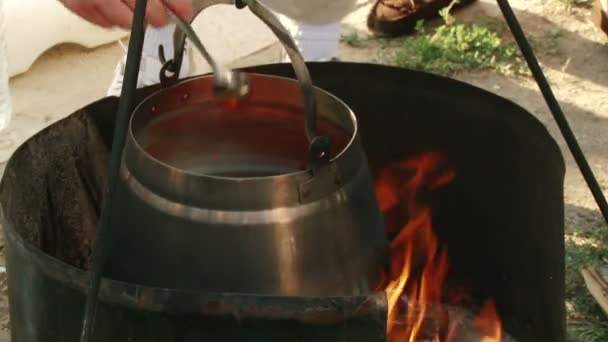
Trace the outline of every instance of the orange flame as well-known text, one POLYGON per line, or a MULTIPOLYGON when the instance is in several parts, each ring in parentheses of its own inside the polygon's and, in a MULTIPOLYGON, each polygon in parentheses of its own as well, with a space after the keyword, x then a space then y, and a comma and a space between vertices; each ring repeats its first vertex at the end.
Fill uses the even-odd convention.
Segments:
POLYGON ((498 316, 496 306, 494 300, 488 300, 484 305, 480 311, 479 315, 473 323, 473 327, 485 336, 479 342, 498 342, 502 341, 502 331, 500 322, 500 318, 498 316), (497 321, 500 324, 496 324, 497 321))
MULTIPOLYGON (((441 247, 433 229, 431 204, 424 200, 423 196, 436 189, 451 183, 455 177, 454 169, 448 166, 442 153, 430 152, 416 158, 391 165, 383 170, 376 184, 376 190, 389 233, 398 233, 390 244, 391 264, 385 290, 388 302, 388 320, 387 325, 389 341, 399 342, 406 341, 412 342, 420 339, 436 341, 441 341, 441 333, 437 332, 435 336, 430 337, 422 330, 430 304, 442 303, 443 289, 448 270, 448 255, 446 249, 441 247), (404 294, 408 301, 408 308, 402 308, 400 304, 404 294), (402 310, 407 310, 404 322, 403 317, 402 310)), ((501 324, 493 304, 482 309, 483 321, 493 323, 483 329, 484 334, 495 337, 483 342, 500 342, 501 324), (488 332, 490 326, 493 330, 488 332)), ((450 332, 444 340, 451 341, 450 332)), ((458 298, 452 298, 448 300, 454 302, 458 298)))

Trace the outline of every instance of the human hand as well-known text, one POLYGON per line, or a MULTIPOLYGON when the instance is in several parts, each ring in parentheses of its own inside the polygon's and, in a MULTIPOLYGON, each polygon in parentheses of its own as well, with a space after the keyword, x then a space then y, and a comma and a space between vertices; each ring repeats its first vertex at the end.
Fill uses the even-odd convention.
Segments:
MULTIPOLYGON (((100 26, 107 28, 113 27, 130 28, 132 24, 136 0, 60 0, 66 7, 76 14, 88 21, 100 26)), ((169 19, 166 5, 181 18, 188 20, 192 17, 193 11, 192 0, 148 0, 146 12, 146 22, 151 25, 157 27, 165 26, 169 23, 169 19)))

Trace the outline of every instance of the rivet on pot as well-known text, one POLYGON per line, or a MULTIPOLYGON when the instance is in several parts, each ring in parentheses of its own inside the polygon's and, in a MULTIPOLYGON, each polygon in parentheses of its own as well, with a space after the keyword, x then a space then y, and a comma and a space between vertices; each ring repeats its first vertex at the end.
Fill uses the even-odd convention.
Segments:
POLYGON ((310 196, 311 195, 311 191, 310 188, 306 187, 304 187, 301 192, 301 194, 302 198, 306 198, 310 196))

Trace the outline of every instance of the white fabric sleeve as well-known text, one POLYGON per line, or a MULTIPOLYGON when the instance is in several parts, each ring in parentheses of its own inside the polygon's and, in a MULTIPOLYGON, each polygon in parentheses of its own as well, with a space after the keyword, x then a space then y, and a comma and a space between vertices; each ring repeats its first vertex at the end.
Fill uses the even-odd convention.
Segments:
POLYGON ((300 23, 314 25, 324 25, 339 22, 347 15, 354 10, 358 0, 259 0, 265 5, 271 9, 288 17, 300 23))

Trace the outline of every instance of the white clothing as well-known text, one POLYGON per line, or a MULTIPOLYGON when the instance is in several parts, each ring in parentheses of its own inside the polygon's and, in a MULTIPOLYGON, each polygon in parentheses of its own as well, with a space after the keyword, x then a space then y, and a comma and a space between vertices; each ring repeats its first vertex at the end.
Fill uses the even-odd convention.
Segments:
POLYGON ((300 23, 311 25, 325 25, 339 22, 347 15, 354 10, 358 0, 261 0, 262 3, 271 9, 288 17, 300 23))
POLYGON ((7 127, 9 125, 12 114, 12 108, 9 90, 8 62, 7 59, 7 49, 5 35, 5 23, 3 9, 3 0, 0 0, 0 131, 7 127))

